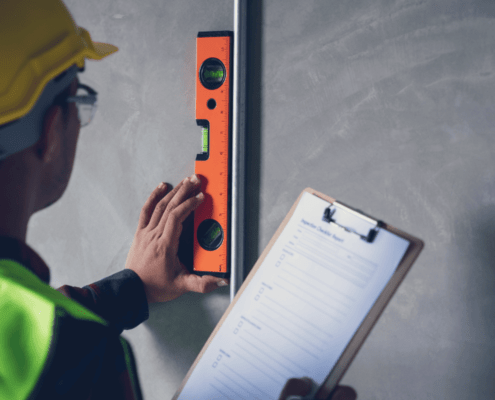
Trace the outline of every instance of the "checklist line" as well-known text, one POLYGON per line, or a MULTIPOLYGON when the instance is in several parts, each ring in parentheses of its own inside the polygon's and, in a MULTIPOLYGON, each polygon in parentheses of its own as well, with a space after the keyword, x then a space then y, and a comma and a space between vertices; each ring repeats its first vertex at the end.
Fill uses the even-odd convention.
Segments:
POLYGON ((260 389, 251 382, 246 379, 246 378, 242 376, 226 364, 221 364, 226 368, 227 368, 236 375, 250 385, 262 393, 264 394, 263 399, 267 399, 276 400, 268 394, 262 390, 260 389))
POLYGON ((316 359, 320 359, 317 356, 308 350, 302 347, 298 344, 292 340, 288 338, 284 335, 275 329, 273 327, 262 321, 261 321, 255 317, 252 318, 255 319, 256 319, 264 325, 290 342, 294 345, 298 347, 302 350, 316 359))
POLYGON ((294 315, 300 319, 305 322, 309 325, 318 330, 325 335, 331 338, 333 336, 324 331, 320 328, 309 321, 301 317, 295 313, 271 298, 272 297, 266 296, 265 298, 270 301, 277 305, 286 311, 294 315))

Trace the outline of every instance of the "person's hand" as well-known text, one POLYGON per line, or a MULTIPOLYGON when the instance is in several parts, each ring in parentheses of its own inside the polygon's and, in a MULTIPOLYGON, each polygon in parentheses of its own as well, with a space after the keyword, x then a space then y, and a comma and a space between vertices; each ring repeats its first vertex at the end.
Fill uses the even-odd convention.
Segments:
MULTIPOLYGON (((279 397, 279 400, 289 400, 292 398, 296 399, 297 398, 301 399, 315 390, 316 383, 309 378, 304 378, 300 379, 296 378, 289 379, 283 389, 279 397)), ((326 400, 357 400, 357 393, 351 387, 345 386, 338 386, 326 400)))
POLYGON ((228 280, 206 275, 201 277, 190 273, 178 257, 179 240, 182 230, 182 224, 189 214, 199 206, 204 198, 204 194, 200 193, 200 198, 195 197, 200 187, 199 178, 195 183, 191 182, 190 178, 186 178, 167 194, 167 186, 156 188, 143 206, 140 216, 136 233, 126 261, 125 268, 133 270, 143 280, 148 303, 163 302, 173 300, 185 293, 191 291, 202 293, 208 293, 219 287, 221 281, 228 285, 228 280))

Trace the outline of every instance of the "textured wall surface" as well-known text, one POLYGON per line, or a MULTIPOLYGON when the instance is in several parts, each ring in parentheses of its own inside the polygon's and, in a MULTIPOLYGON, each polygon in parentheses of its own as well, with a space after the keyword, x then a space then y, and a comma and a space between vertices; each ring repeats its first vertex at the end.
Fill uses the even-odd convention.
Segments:
MULTIPOLYGON (((366 1, 258 0, 251 7, 248 115, 247 178, 247 265, 252 267, 301 191, 306 187, 315 188, 423 239, 425 248, 356 357, 341 383, 354 386, 360 399, 495 399, 495 78, 495 2, 476 0, 370 0, 366 1)), ((160 180, 175 185, 194 171, 194 160, 200 145, 200 131, 195 122, 194 106, 195 38, 198 31, 233 30, 233 5, 232 1, 152 0, 65 0, 77 23, 89 30, 94 40, 116 44, 120 51, 101 62, 89 62, 80 80, 99 91, 99 108, 93 123, 81 131, 73 175, 62 200, 31 218, 27 239, 52 268, 52 286, 88 284, 123 269, 142 206, 160 180)), ((149 320, 133 330, 123 332, 135 349, 144 396, 147 400, 170 399, 230 301, 228 287, 207 295, 188 294, 171 303, 151 305, 149 320)))

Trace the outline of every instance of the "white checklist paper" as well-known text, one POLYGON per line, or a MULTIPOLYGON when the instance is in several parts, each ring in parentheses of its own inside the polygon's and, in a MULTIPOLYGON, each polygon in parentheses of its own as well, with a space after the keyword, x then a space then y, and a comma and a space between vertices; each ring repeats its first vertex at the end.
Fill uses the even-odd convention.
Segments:
POLYGON ((355 234, 322 220, 323 212, 330 203, 305 191, 288 223, 244 291, 236 299, 236 303, 192 372, 178 399, 183 400, 208 399, 278 399, 281 390, 289 378, 308 376, 321 384, 335 364, 373 304, 393 274, 408 247, 409 242, 385 230, 380 230, 372 243, 368 243, 355 234))

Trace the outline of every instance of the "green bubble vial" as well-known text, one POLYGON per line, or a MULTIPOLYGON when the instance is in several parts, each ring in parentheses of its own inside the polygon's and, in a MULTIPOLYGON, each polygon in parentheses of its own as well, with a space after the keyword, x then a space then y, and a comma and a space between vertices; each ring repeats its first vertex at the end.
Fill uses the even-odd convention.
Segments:
POLYGON ((224 72, 221 70, 214 71, 210 70, 211 71, 206 70, 208 71, 205 71, 204 75, 206 79, 217 79, 219 80, 223 78, 224 72))
POLYGON ((209 246, 211 246, 214 241, 219 237, 221 231, 219 226, 217 225, 213 225, 206 234, 205 236, 207 237, 205 241, 205 243, 209 246))
POLYGON ((202 129, 202 149, 203 153, 207 153, 208 151, 208 129, 204 127, 202 129))

